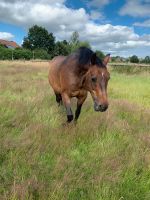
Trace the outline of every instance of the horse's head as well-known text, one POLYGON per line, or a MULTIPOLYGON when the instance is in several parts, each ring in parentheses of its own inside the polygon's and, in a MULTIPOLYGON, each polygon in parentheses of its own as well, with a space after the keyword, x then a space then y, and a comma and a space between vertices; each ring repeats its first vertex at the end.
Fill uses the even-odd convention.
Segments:
POLYGON ((96 58, 97 60, 96 54, 93 54, 92 58, 91 59, 91 65, 89 69, 86 74, 86 79, 85 83, 88 91, 90 92, 94 102, 94 107, 95 111, 99 111, 103 112, 107 110, 108 106, 107 93, 107 87, 110 76, 109 72, 107 70, 107 63, 109 62, 110 58, 110 54, 106 56, 101 64, 99 63, 97 63, 96 58))

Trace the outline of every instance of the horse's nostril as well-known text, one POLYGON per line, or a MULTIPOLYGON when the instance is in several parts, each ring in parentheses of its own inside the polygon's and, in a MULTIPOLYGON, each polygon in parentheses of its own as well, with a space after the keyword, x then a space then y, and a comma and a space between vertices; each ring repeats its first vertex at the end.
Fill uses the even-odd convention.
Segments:
POLYGON ((108 106, 109 105, 101 105, 99 106, 100 110, 101 112, 102 110, 102 112, 107 110, 108 106))
POLYGON ((103 112, 107 110, 108 106, 109 105, 99 105, 95 104, 94 107, 95 111, 99 111, 103 112))
POLYGON ((107 106, 101 105, 100 104, 100 108, 103 109, 107 106))

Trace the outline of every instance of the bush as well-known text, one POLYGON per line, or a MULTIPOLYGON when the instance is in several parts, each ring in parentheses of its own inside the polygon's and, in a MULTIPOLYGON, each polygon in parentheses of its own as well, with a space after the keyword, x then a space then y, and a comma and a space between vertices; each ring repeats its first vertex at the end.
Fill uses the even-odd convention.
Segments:
POLYGON ((12 52, 13 50, 12 49, 8 49, 2 46, 0 46, 0 60, 11 60, 12 58, 12 52))
POLYGON ((12 60, 12 58, 16 60, 21 59, 29 60, 33 58, 36 59, 50 59, 51 57, 47 52, 47 51, 40 49, 36 50, 32 52, 31 50, 21 48, 11 49, 6 48, 2 46, 0 46, 0 60, 12 60))
POLYGON ((45 59, 46 60, 51 59, 51 55, 47 53, 47 51, 42 49, 38 49, 32 52, 32 58, 34 56, 34 59, 45 59), (33 54, 34 54, 35 55, 33 55, 33 54))
POLYGON ((98 57, 102 60, 103 60, 105 56, 103 52, 98 50, 96 50, 96 53, 98 57))
POLYGON ((54 52, 54 56, 56 56, 61 55, 66 56, 71 52, 71 48, 69 44, 65 39, 64 41, 60 41, 56 42, 54 52))
POLYGON ((144 60, 143 61, 144 63, 149 64, 150 64, 150 56, 146 56, 144 60))
POLYGON ((134 55, 130 58, 130 62, 133 63, 139 63, 139 58, 135 55, 134 55))
POLYGON ((30 60, 32 57, 32 52, 31 51, 26 49, 20 49, 22 48, 18 49, 15 49, 13 55, 14 59, 17 59, 15 60, 20 59, 30 60))

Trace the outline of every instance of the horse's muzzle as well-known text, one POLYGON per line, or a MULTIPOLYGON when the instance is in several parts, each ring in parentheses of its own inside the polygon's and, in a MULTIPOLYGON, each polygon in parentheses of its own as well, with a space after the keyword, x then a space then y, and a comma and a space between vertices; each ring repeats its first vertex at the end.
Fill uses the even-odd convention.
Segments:
POLYGON ((101 105, 99 105, 95 103, 94 106, 94 110, 97 111, 103 112, 107 110, 108 106, 107 104, 101 105))

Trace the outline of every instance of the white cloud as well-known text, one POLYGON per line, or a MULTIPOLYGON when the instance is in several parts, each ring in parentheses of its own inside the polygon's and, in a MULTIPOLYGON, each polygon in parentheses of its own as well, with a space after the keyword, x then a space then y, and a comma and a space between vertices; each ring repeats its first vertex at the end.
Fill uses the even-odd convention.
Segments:
POLYGON ((87 23, 84 35, 87 34, 85 35, 93 41, 93 42, 97 42, 97 41, 105 43, 106 42, 111 42, 113 41, 114 43, 119 42, 123 42, 129 40, 138 40, 139 38, 139 36, 135 33, 133 29, 126 26, 114 26, 110 24, 101 25, 97 25, 93 23, 87 23))
POLYGON ((89 16, 85 11, 82 7, 81 9, 75 10, 68 8, 62 3, 63 1, 58 0, 56 1, 52 0, 52 3, 47 3, 50 1, 46 0, 40 0, 34 1, 36 0, 27 1, 27 0, 23 2, 17 0, 12 3, 11 1, 7 2, 3 0, 0 3, 0 20, 4 22, 7 22, 22 26, 28 28, 28 27, 33 25, 34 24, 42 25, 49 29, 51 31, 56 33, 60 31, 62 26, 67 27, 67 30, 70 31, 77 29, 79 30, 82 29, 83 25, 88 21, 89 16))
POLYGON ((135 17, 149 17, 150 15, 150 0, 127 0, 126 4, 122 7, 119 13, 121 14, 119 15, 129 15, 135 17))
POLYGON ((8 40, 12 40, 10 39, 14 38, 14 35, 10 33, 6 32, 0 32, 0 39, 8 40))
POLYGON ((89 23, 86 27, 85 32, 83 32, 83 36, 84 34, 92 44, 95 49, 100 49, 106 52, 113 52, 113 54, 124 55, 128 56, 130 51, 130 54, 136 54, 136 50, 140 48, 143 55, 147 55, 148 53, 148 48, 150 51, 150 35, 146 35, 140 36, 134 32, 134 29, 124 26, 113 26, 109 24, 96 26, 98 25, 89 23))
MULTIPOLYGON (((110 24, 101 25, 97 24, 92 21, 94 18, 96 19, 101 17, 101 14, 96 11, 91 11, 91 15, 87 13, 84 8, 76 9, 72 9, 65 6, 65 0, 31 0, 29 1, 25 0, 22 2, 19 0, 0 0, 0 21, 7 22, 13 24, 18 25, 27 29, 31 26, 35 24, 43 26, 47 28, 49 32, 53 32, 57 39, 61 40, 65 39, 69 39, 73 31, 78 31, 82 40, 86 40, 90 42, 95 49, 103 50, 106 52, 114 52, 119 55, 126 54, 126 55, 132 52, 140 52, 140 48, 142 53, 146 55, 149 49, 150 52, 150 35, 145 35, 141 36, 135 33, 134 29, 130 27, 124 26, 114 26, 110 24)), ((93 1, 94 3, 98 2, 104 5, 108 3, 108 1, 93 1)))
POLYGON ((92 10, 90 13, 90 19, 95 20, 97 20, 104 19, 104 18, 103 14, 95 10, 92 10))
POLYGON ((133 24, 134 26, 145 27, 150 27, 150 19, 147 19, 149 20, 145 20, 144 22, 136 22, 133 24))

